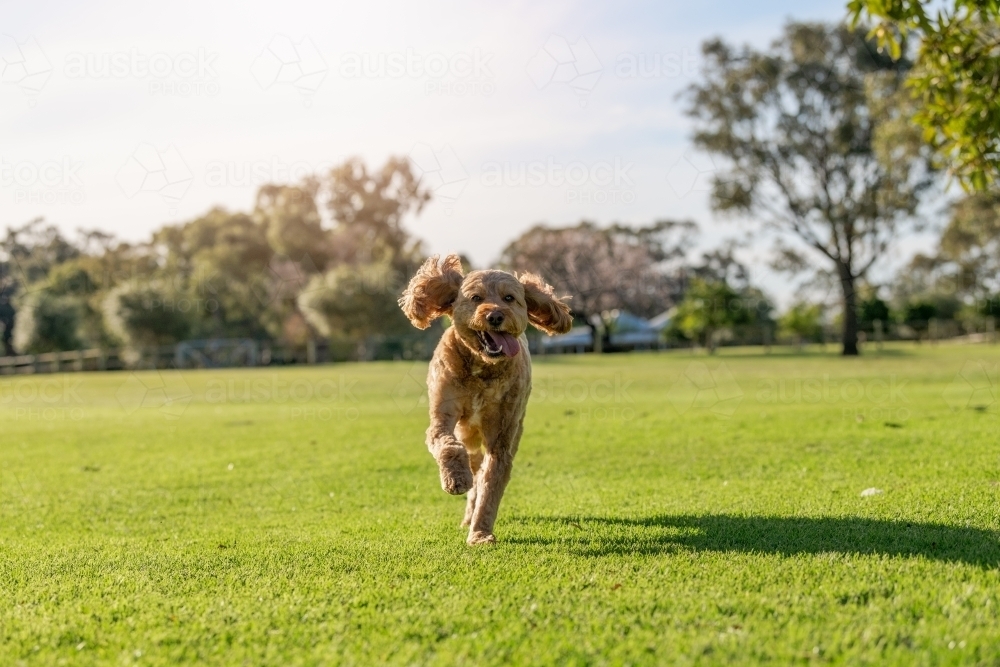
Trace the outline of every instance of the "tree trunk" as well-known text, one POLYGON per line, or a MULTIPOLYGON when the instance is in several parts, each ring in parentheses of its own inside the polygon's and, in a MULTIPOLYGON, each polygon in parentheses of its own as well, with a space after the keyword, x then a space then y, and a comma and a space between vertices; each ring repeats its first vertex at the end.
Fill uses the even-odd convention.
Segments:
POLYGON ((843 328, 842 335, 843 345, 842 356, 855 356, 859 355, 858 344, 858 332, 857 297, 855 289, 855 279, 848 265, 841 263, 838 267, 843 295, 843 328))
POLYGON ((594 353, 604 353, 604 336, 603 327, 595 324, 591 323, 591 327, 594 353))
POLYGON ((604 331, 605 327, 598 316, 585 316, 585 319, 591 329, 593 346, 593 353, 602 353, 604 350, 604 331))
POLYGON ((13 348, 12 337, 16 313, 12 306, 5 300, 0 302, 0 356, 12 356, 16 353, 13 348))

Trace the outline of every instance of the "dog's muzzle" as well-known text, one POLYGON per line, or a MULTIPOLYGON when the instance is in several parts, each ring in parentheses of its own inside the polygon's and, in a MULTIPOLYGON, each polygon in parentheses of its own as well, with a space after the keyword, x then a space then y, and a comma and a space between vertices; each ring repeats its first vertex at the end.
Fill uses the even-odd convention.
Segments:
POLYGON ((476 331, 476 333, 485 352, 489 357, 499 357, 501 356, 512 357, 516 356, 520 350, 520 345, 516 337, 509 333, 501 331, 485 331, 476 331))

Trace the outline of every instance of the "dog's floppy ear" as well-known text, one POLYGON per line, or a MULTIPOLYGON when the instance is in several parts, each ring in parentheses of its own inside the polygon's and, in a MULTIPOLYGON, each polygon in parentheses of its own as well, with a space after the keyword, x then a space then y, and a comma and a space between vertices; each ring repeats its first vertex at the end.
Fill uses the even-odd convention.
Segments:
POLYGON ((531 324, 550 335, 568 332, 572 326, 572 318, 570 308, 564 301, 567 297, 559 298, 555 296, 553 288, 538 276, 530 273, 526 273, 517 277, 524 288, 529 320, 531 324))
POLYGON ((439 265, 439 255, 434 255, 427 259, 411 280, 399 301, 400 306, 406 316, 414 326, 420 329, 427 329, 433 320, 443 315, 450 313, 463 279, 461 260, 456 254, 447 255, 439 265))

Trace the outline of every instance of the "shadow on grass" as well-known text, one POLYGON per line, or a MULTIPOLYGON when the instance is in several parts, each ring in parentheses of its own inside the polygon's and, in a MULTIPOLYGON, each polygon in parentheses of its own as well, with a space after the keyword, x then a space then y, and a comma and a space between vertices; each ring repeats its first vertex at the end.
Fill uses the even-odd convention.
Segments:
POLYGON ((566 544, 577 554, 591 556, 670 553, 682 550, 759 553, 785 555, 831 553, 900 556, 922 556, 929 559, 970 564, 988 568, 1000 567, 1000 535, 995 531, 938 524, 845 517, 796 518, 725 515, 658 515, 638 518, 593 517, 523 517, 518 521, 525 532, 503 540, 514 543, 543 545, 566 544), (559 531, 562 537, 540 537, 529 528, 532 523, 556 523, 572 529, 568 538, 564 530, 559 531))

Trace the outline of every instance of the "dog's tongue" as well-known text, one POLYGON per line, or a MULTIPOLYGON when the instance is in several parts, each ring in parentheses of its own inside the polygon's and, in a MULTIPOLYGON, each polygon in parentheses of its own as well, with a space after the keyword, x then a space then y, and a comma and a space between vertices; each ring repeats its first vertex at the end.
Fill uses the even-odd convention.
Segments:
POLYGON ((505 356, 509 357, 513 357, 518 354, 520 347, 519 343, 515 337, 508 333, 504 332, 499 332, 487 331, 486 333, 489 337, 494 345, 499 344, 505 356))

